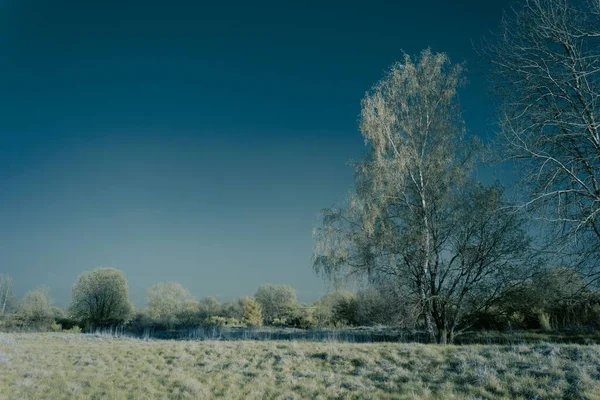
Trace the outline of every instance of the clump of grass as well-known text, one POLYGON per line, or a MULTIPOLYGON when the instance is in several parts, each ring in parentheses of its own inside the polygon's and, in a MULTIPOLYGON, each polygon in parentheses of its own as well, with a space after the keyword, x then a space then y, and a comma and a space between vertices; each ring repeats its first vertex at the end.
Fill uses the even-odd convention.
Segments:
POLYGON ((86 335, 70 335, 62 333, 14 334, 0 336, 0 358, 5 357, 9 362, 0 363, 0 399, 22 398, 71 399, 103 398, 118 399, 208 399, 220 397, 229 399, 298 398, 410 399, 581 398, 600 400, 600 346, 547 344, 527 345, 480 345, 446 346, 391 343, 347 343, 248 341, 149 341, 86 335))
POLYGON ((550 318, 550 317, 547 313, 543 312, 539 312, 538 317, 540 326, 543 331, 551 331, 552 329, 550 318))

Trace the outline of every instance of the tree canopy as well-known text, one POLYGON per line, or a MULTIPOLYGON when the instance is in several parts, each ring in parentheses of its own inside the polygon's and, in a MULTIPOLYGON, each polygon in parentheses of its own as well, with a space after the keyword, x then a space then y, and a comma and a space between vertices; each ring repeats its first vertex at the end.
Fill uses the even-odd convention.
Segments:
POLYGON ((129 317, 134 308, 127 298, 129 293, 127 279, 122 271, 112 268, 99 268, 89 272, 85 272, 78 278, 73 287, 71 304, 69 309, 73 317, 92 327, 100 327, 113 325, 121 323, 129 317))

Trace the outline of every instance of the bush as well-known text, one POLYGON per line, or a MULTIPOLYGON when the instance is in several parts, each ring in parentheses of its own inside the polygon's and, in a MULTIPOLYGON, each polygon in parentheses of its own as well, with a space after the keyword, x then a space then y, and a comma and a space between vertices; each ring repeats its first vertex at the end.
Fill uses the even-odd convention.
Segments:
POLYGON ((78 321, 67 315, 66 315, 61 318, 54 319, 56 323, 61 325, 63 329, 64 330, 68 330, 73 328, 74 327, 78 326, 78 321))
POLYGON ((294 289, 288 285, 275 285, 267 284, 259 287, 254 297, 262 308, 263 320, 266 325, 273 324, 276 320, 283 321, 289 315, 290 315, 296 305, 296 295, 294 289))
POLYGON ((58 324, 57 324, 53 322, 50 326, 50 330, 53 332, 60 332, 62 329, 62 325, 58 324))
POLYGON ((148 289, 147 296, 147 300, 148 314, 153 321, 159 324, 163 324, 168 328, 172 328, 176 326, 187 326, 192 325, 198 322, 199 304, 189 291, 180 284, 175 282, 159 283, 148 289))
POLYGON ((2 325, 4 329, 8 331, 15 330, 20 330, 28 328, 28 322, 23 314, 14 313, 12 314, 5 314, 2 321, 2 325))
POLYGON ((540 310, 538 315, 540 327, 543 330, 547 331, 551 331, 552 327, 550 321, 550 316, 546 313, 540 310))
POLYGON ((557 329, 561 330, 566 329, 600 328, 600 319, 595 311, 600 309, 600 293, 589 289, 579 273, 573 270, 565 268, 550 268, 538 274, 523 285, 508 293, 494 306, 478 314, 479 320, 475 328, 490 329, 541 329, 546 330, 557 329))
POLYGON ((82 330, 81 329, 79 326, 76 325, 71 328, 67 330, 64 330, 63 332, 75 334, 77 334, 81 333, 82 330))
POLYGON ((50 325, 54 323, 54 315, 49 295, 49 289, 45 287, 28 292, 21 301, 19 308, 19 312, 23 317, 26 325, 38 329, 49 329, 50 325))
POLYGON ((255 326, 259 327, 262 326, 262 310, 260 305, 255 299, 251 298, 244 298, 239 300, 243 309, 243 319, 244 323, 250 326, 255 326))
POLYGON ((315 325, 320 326, 344 326, 353 325, 355 320, 354 305, 355 295, 348 291, 335 291, 335 292, 328 294, 318 301, 313 306, 313 317, 315 325))
POLYGON ((302 329, 309 329, 313 328, 317 326, 312 310, 306 307, 297 307, 292 313, 291 315, 286 318, 286 325, 292 327, 302 329))

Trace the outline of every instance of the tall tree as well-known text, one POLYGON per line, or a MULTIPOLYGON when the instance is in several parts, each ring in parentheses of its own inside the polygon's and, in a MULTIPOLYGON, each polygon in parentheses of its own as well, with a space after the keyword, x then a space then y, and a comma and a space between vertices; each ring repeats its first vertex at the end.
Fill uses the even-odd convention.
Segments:
POLYGON ((600 272, 600 165, 600 1, 574 0, 525 0, 522 6, 503 18, 498 39, 486 45, 485 50, 493 66, 494 89, 500 100, 499 119, 505 158, 518 162, 527 196, 523 201, 524 207, 540 220, 548 222, 543 225, 553 230, 560 242, 567 244, 559 249, 566 253, 582 255, 581 261, 600 272))
POLYGON ((450 341, 467 311, 468 303, 482 307, 491 303, 508 278, 501 276, 517 265, 527 246, 527 239, 521 228, 521 219, 515 214, 499 212, 502 202, 502 192, 496 188, 485 188, 470 184, 469 178, 477 145, 464 139, 464 129, 457 98, 457 89, 462 81, 463 66, 451 65, 447 55, 426 50, 415 60, 406 55, 403 62, 396 63, 363 99, 360 128, 370 150, 366 158, 356 165, 355 187, 346 207, 324 210, 322 226, 315 231, 316 243, 313 259, 314 270, 331 278, 354 276, 363 276, 400 287, 407 286, 431 339, 443 343, 450 341))

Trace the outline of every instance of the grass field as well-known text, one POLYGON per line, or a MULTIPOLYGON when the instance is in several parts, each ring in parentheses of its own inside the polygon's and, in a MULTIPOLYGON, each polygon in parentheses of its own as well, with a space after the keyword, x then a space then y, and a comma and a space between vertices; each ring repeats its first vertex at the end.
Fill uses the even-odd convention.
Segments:
POLYGON ((333 398, 373 399, 482 399, 511 398, 536 399, 600 399, 600 346, 546 344, 514 346, 481 345, 449 346, 378 343, 371 344, 255 341, 149 341, 117 339, 60 333, 32 334, 0 334, 0 399, 7 399, 199 399, 220 397, 228 399, 264 399, 333 398))

